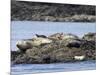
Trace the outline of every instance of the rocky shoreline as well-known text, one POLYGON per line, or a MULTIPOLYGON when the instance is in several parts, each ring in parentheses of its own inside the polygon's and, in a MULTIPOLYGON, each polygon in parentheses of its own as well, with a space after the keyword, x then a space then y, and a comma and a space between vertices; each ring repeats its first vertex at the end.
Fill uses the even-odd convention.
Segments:
POLYGON ((96 34, 94 33, 89 33, 85 34, 82 38, 80 38, 77 36, 73 34, 66 34, 60 33, 56 33, 54 34, 49 36, 41 35, 37 35, 37 37, 34 37, 31 39, 22 40, 18 41, 16 45, 19 49, 18 51, 11 51, 11 58, 12 64, 42 64, 46 63, 44 64, 55 63, 62 63, 71 62, 87 60, 95 60, 96 58, 96 34))
POLYGON ((65 4, 49 3, 33 2, 27 2, 21 1, 11 0, 11 20, 14 21, 46 21, 61 22, 95 22, 96 20, 96 12, 95 10, 96 6, 85 5, 81 5, 65 4))

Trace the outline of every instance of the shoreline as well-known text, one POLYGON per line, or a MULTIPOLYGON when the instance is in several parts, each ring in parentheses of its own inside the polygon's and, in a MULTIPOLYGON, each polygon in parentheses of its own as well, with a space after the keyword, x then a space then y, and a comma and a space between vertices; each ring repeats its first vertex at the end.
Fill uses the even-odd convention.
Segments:
POLYGON ((47 64, 47 65, 52 64, 66 64, 73 63, 74 64, 75 63, 86 62, 90 61, 88 62, 96 62, 96 60, 86 60, 82 61, 77 61, 65 62, 61 63, 63 62, 51 63, 28 63, 24 64, 26 63, 16 64, 11 63, 11 66, 18 65, 26 65, 30 64, 28 65, 32 64, 35 65, 35 64, 39 65, 38 64, 40 65, 44 64, 42 65, 47 64))
POLYGON ((95 22, 96 20, 96 14, 95 10, 96 6, 88 5, 79 5, 69 4, 49 3, 33 2, 15 1, 17 0, 13 1, 13 0, 11 2, 11 20, 14 21, 46 21, 57 22, 61 21, 59 22, 95 22))
POLYGON ((96 16, 86 15, 73 15, 75 16, 67 17, 61 18, 63 17, 59 18, 50 16, 45 16, 37 18, 33 18, 32 20, 31 19, 27 20, 28 19, 23 20, 19 20, 21 19, 17 20, 16 18, 11 21, 38 21, 49 22, 84 22, 82 23, 86 22, 84 23, 89 22, 91 23, 96 22, 96 16))

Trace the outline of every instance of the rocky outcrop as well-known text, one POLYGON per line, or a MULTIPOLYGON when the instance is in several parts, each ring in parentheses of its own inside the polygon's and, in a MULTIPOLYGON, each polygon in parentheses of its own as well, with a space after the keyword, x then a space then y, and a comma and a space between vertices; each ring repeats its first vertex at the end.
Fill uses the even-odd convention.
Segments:
MULTIPOLYGON (((57 63, 61 62, 59 63, 71 62, 85 60, 95 60, 96 56, 96 50, 95 46, 96 48, 95 42, 97 41, 93 40, 89 40, 81 38, 79 38, 79 37, 72 34, 71 35, 67 34, 58 33, 54 34, 50 36, 49 36, 46 38, 41 39, 43 40, 45 39, 52 40, 52 42, 46 43, 45 44, 36 46, 34 44, 32 47, 25 50, 23 54, 22 50, 19 51, 21 52, 15 51, 17 52, 11 52, 11 56, 13 64, 20 64, 22 63, 29 64, 42 63, 40 64, 47 63, 57 63), (58 38, 57 36, 61 35, 60 37, 62 38, 66 36, 66 37, 70 37, 69 38, 63 39, 55 39, 58 38), (53 37, 53 39, 50 38, 53 37), (73 35, 73 39, 72 37, 73 35)), ((87 37, 86 35, 82 36, 85 37, 85 36, 87 37)), ((92 36, 88 36, 91 37, 92 39, 92 36)), ((32 42, 34 42, 33 39, 32 42)), ((95 33, 90 33, 93 34, 95 33)), ((90 34, 89 32, 88 34, 90 34)))
POLYGON ((95 13, 96 9, 95 11, 96 6, 85 5, 81 5, 65 4, 49 3, 33 2, 27 2, 21 1, 11 0, 11 20, 14 21, 21 21, 25 20, 32 21, 51 21, 56 22, 54 21, 63 22, 95 22, 96 18, 95 16, 96 12, 95 13))

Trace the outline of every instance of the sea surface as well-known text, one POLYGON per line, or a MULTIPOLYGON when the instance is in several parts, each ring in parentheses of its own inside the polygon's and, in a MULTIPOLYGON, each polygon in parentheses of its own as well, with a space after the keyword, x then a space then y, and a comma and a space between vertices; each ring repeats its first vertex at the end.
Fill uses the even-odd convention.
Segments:
POLYGON ((65 72, 78 71, 82 71, 86 70, 84 71, 88 70, 86 71, 90 70, 93 71, 91 70, 96 70, 96 65, 94 60, 90 60, 92 61, 84 61, 80 62, 68 63, 62 63, 48 64, 26 64, 12 65, 11 68, 11 75, 22 75, 26 74, 24 75, 31 74, 40 73, 44 73, 59 72, 65 72))
POLYGON ((33 21, 12 21, 11 24, 11 50, 17 50, 16 46, 16 42, 19 40, 25 39, 29 39, 35 37, 35 34, 40 34, 49 36, 49 35, 60 32, 61 34, 61 32, 66 33, 70 33, 80 36, 78 37, 82 37, 85 33, 92 32, 96 32, 96 23, 92 23, 84 22, 86 23, 82 22, 47 22, 33 21))

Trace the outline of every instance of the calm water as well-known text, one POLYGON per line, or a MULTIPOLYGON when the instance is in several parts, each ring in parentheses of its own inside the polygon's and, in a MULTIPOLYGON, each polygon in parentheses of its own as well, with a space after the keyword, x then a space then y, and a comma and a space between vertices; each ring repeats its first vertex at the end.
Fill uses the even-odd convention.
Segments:
POLYGON ((27 21, 12 21, 11 26, 11 50, 17 50, 16 45, 16 41, 23 39, 28 39, 33 37, 34 36, 36 35, 34 34, 41 34, 48 35, 53 34, 58 32, 71 33, 75 34, 81 37, 82 35, 83 37, 84 33, 93 32, 97 31, 95 29, 95 23, 87 23, 77 22, 79 23, 75 22, 71 23, 73 22, 45 22, 31 21, 33 22, 27 21))
POLYGON ((84 61, 80 62, 70 63, 66 63, 56 64, 58 63, 54 64, 27 64, 13 65, 11 69, 11 75, 18 75, 29 74, 40 73, 44 73, 57 72, 61 72, 76 71, 91 70, 95 70, 96 68, 96 66, 95 61, 84 61))

